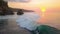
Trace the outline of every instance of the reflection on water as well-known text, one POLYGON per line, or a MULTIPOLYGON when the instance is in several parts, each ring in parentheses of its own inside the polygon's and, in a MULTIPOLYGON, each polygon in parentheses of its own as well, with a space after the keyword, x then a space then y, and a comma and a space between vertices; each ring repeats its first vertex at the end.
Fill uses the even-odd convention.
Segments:
POLYGON ((42 18, 41 18, 40 22, 43 24, 50 25, 56 27, 60 29, 59 27, 60 27, 59 23, 60 25, 60 11, 57 10, 56 12, 55 10, 53 11, 49 10, 51 11, 46 11, 46 12, 42 18))

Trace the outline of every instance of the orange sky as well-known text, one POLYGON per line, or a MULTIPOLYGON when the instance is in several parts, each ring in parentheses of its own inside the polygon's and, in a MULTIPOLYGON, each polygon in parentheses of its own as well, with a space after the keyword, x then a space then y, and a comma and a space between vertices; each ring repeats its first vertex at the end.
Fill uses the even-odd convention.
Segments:
POLYGON ((26 3, 18 2, 8 2, 9 7, 16 8, 18 8, 30 10, 38 11, 38 13, 45 12, 49 10, 50 11, 54 10, 55 8, 55 10, 60 9, 60 0, 31 0, 31 1, 26 3), (51 9, 53 10, 50 10, 51 9))
POLYGON ((8 4, 10 7, 17 8, 21 8, 26 9, 30 8, 31 9, 44 7, 48 8, 51 7, 53 8, 60 7, 60 0, 31 0, 31 1, 27 3, 17 2, 8 2, 8 4))

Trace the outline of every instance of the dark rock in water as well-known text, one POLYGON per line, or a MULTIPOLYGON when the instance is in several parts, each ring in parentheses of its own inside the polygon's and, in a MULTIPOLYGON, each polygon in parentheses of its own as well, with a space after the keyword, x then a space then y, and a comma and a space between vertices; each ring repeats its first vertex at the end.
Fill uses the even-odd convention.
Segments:
POLYGON ((17 13, 17 15, 23 15, 24 14, 21 8, 17 13))

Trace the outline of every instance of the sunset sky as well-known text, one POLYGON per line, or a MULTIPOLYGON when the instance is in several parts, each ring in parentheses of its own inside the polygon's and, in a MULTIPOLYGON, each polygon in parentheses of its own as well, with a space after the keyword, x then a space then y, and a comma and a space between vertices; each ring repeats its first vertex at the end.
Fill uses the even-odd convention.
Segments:
MULTIPOLYGON (((56 8, 60 7, 60 0, 30 0, 30 1, 25 3, 21 2, 8 2, 8 4, 10 7, 17 8, 21 8, 26 9, 31 8, 29 9, 38 8, 43 8, 41 7, 50 8, 56 8)), ((17 1, 18 1, 19 0, 17 0, 17 1)))
POLYGON ((39 13, 44 12, 42 13, 49 11, 47 12, 52 11, 53 13, 55 9, 56 10, 60 11, 60 0, 31 0, 28 2, 23 3, 25 2, 19 2, 20 1, 18 0, 15 1, 19 1, 17 2, 10 2, 9 0, 8 5, 8 6, 13 8, 17 8, 21 9, 19 8, 24 9, 36 11, 39 13))

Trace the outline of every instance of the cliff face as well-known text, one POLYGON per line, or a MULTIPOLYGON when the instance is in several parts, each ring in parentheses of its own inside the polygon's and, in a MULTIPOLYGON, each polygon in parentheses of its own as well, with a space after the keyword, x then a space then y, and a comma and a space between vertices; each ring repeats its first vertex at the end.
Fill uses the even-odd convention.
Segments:
POLYGON ((8 5, 6 4, 8 3, 2 0, 0 0, 0 15, 4 15, 13 14, 11 9, 9 9, 8 5))
POLYGON ((0 7, 4 8, 2 7, 8 7, 7 2, 6 2, 2 0, 0 0, 0 7))

